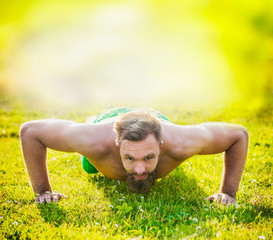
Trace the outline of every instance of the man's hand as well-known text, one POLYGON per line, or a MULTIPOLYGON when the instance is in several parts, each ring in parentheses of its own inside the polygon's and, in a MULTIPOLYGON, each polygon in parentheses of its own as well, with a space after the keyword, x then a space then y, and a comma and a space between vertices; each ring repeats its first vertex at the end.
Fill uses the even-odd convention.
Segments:
POLYGON ((35 198, 33 199, 35 199, 35 203, 41 204, 46 203, 51 203, 52 201, 57 203, 59 200, 59 199, 63 198, 67 198, 67 196, 63 194, 58 193, 56 192, 52 193, 48 191, 42 194, 37 194, 35 198))
POLYGON ((219 193, 215 194, 205 199, 211 202, 223 203, 224 204, 231 205, 236 204, 236 200, 228 195, 224 193, 219 193))

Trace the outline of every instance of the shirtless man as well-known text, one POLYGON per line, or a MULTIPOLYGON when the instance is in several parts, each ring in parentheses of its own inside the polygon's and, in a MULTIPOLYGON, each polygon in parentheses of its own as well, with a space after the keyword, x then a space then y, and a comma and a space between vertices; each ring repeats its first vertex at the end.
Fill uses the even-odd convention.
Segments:
POLYGON ((112 179, 126 181, 130 190, 139 193, 148 193, 155 179, 164 177, 172 171, 187 159, 194 155, 214 154, 224 152, 224 167, 220 191, 207 199, 211 201, 217 201, 227 204, 236 204, 236 194, 238 190, 247 155, 248 145, 248 133, 244 127, 223 123, 207 123, 185 126, 171 123, 165 116, 155 110, 141 110, 126 108, 112 108, 104 111, 94 118, 92 123, 78 123, 66 120, 38 120, 25 123, 21 126, 20 136, 23 155, 33 190, 36 194, 35 203, 56 202, 65 195, 52 192, 49 180, 46 163, 47 153, 47 148, 65 152, 77 152, 85 156, 83 166, 85 170, 94 169, 112 179))

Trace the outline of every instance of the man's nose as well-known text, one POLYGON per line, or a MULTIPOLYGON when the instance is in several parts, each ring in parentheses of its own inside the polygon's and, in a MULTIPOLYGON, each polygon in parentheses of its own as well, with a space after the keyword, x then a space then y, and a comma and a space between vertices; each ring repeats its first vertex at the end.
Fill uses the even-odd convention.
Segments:
POLYGON ((145 171, 145 166, 142 164, 137 164, 136 168, 135 166, 135 171, 138 175, 142 175, 145 171))

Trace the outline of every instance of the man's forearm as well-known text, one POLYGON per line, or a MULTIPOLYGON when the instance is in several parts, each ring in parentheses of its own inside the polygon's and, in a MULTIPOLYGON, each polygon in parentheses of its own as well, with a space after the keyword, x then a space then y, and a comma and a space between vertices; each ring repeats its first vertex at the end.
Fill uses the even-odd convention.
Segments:
POLYGON ((242 133, 238 139, 234 142, 230 148, 225 151, 224 156, 224 164, 222 181, 220 191, 221 193, 225 193, 236 199, 236 194, 238 190, 241 179, 245 164, 247 155, 248 147, 248 135, 245 129, 241 131, 243 132, 242 133))
POLYGON ((33 133, 33 129, 30 128, 32 127, 24 124, 20 131, 20 136, 23 155, 25 163, 28 173, 32 187, 35 193, 41 194, 47 191, 51 191, 51 187, 49 181, 47 170, 46 161, 47 150, 45 146, 37 139, 33 133))

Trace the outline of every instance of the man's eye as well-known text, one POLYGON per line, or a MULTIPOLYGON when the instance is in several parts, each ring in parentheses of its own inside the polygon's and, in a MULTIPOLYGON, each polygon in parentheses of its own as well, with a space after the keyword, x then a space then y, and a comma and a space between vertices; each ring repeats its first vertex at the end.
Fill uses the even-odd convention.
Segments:
POLYGON ((133 158, 127 158, 128 161, 132 162, 133 160, 133 158))
POLYGON ((152 159, 152 157, 148 157, 144 160, 148 161, 152 159))

